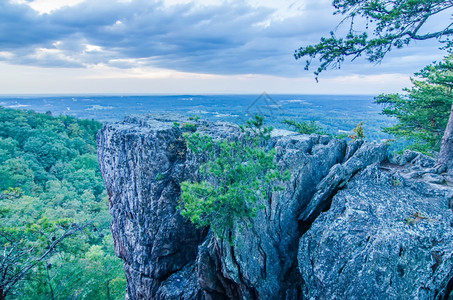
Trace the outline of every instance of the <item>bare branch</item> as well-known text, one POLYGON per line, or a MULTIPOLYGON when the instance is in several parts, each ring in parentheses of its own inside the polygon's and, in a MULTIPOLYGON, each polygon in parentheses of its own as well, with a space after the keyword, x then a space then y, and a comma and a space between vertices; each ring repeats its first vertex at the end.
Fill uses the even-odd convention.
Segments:
MULTIPOLYGON (((74 223, 71 227, 64 229, 64 232, 59 237, 54 239, 48 238, 49 243, 46 247, 46 250, 36 258, 31 258, 21 266, 17 265, 20 260, 26 256, 31 256, 37 245, 24 249, 19 248, 22 241, 15 241, 10 238, 8 241, 11 241, 12 246, 7 255, 4 254, 0 269, 2 276, 0 282, 0 287, 3 291, 3 295, 6 296, 17 283, 26 276, 28 272, 40 262, 44 260, 49 254, 53 252, 60 243, 67 238, 83 230, 92 224, 90 222, 83 225, 79 225, 74 223), (18 268, 14 274, 9 274, 8 270, 14 265, 18 268)), ((47 234, 41 231, 37 231, 47 238, 47 234)), ((3 252, 6 253, 6 246, 3 252)))
MULTIPOLYGON (((453 29, 448 29, 446 30, 440 31, 432 33, 430 33, 422 35, 417 35, 417 34, 413 32, 409 32, 406 34, 412 38, 412 39, 417 40, 426 40, 434 38, 440 38, 440 37, 445 35, 449 35, 453 34, 453 29)), ((452 24, 449 25, 449 26, 450 27, 452 24)))

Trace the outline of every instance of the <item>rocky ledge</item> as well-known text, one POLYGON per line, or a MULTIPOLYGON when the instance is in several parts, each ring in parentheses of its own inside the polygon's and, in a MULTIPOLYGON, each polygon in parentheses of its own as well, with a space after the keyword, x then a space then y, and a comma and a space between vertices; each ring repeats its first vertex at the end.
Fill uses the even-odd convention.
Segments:
MULTIPOLYGON (((449 177, 430 172, 433 162, 430 158, 411 152, 388 159, 386 146, 358 141, 350 142, 317 135, 303 135, 276 129, 266 146, 277 149, 277 162, 282 169, 291 171, 291 179, 284 183, 284 189, 263 202, 264 207, 246 228, 234 228, 235 244, 218 240, 208 228, 198 229, 182 217, 177 209, 181 182, 199 179, 198 168, 201 160, 187 149, 181 129, 173 125, 175 119, 170 117, 143 117, 128 117, 122 122, 105 125, 98 135, 98 153, 101 169, 109 196, 110 211, 113 217, 112 228, 116 254, 123 259, 127 278, 127 299, 364 299, 443 299, 448 297, 453 288, 453 215, 450 207, 453 200, 453 185, 449 177)), ((239 128, 233 124, 197 121, 197 131, 221 139, 236 139, 241 137, 239 128)))

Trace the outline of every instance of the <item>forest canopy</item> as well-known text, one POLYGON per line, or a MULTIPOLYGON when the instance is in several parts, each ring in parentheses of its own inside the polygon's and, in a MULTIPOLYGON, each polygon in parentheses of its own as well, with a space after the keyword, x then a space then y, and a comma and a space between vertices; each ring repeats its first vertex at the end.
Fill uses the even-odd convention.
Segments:
POLYGON ((111 218, 108 212, 107 197, 97 161, 96 150, 96 134, 102 124, 93 120, 81 120, 63 115, 58 117, 29 111, 0 108, 0 250, 2 262, 0 273, 4 275, 0 281, 0 291, 10 299, 67 299, 71 298, 102 299, 123 299, 125 291, 125 279, 121 261, 113 254, 113 243, 109 227, 111 218), (69 231, 73 233, 60 241, 48 255, 43 256, 52 244, 69 231), (30 269, 18 281, 13 280, 28 268, 30 269))

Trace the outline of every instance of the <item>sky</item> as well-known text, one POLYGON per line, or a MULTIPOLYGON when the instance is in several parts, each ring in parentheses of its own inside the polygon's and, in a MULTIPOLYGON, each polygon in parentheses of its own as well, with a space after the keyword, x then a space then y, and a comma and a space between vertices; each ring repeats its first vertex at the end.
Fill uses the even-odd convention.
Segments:
POLYGON ((201 0, 197 1, 177 0, 0 0, 0 94, 233 94, 260 94, 264 91, 271 94, 373 94, 397 92, 410 84, 410 76, 427 64, 444 56, 435 42, 417 42, 402 50, 393 51, 377 66, 361 58, 351 63, 347 62, 341 69, 323 72, 318 83, 314 79, 313 70, 304 71, 304 61, 295 60, 293 54, 299 47, 318 42, 321 36, 327 36, 341 20, 341 16, 334 15, 330 0, 201 0))

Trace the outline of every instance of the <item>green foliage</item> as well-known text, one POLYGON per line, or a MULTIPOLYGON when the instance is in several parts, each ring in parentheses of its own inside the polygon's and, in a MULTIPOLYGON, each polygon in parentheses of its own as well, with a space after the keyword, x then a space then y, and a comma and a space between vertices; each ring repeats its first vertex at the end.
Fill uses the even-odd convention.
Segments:
POLYGON ((158 173, 155 180, 157 181, 161 181, 165 179, 165 175, 161 173, 158 173))
POLYGON ((246 121, 244 125, 240 125, 239 127, 243 133, 246 133, 248 139, 252 135, 254 135, 255 140, 259 140, 260 139, 263 141, 267 140, 271 137, 271 133, 274 127, 270 126, 266 127, 264 125, 264 117, 260 115, 253 115, 255 116, 251 119, 246 121))
MULTIPOLYGON (((262 138, 266 139, 270 138, 271 131, 273 130, 273 126, 265 127, 264 126, 264 117, 259 115, 255 115, 252 120, 247 120, 245 129, 246 128, 252 131, 252 133, 258 136, 255 138, 262 138)), ((244 126, 240 126, 241 130, 245 131, 244 126)))
POLYGON ((422 221, 422 220, 433 221, 435 220, 430 218, 429 218, 419 211, 417 211, 412 214, 404 219, 406 224, 409 225, 414 225, 422 221))
POLYGON ((282 122, 290 127, 294 127, 294 129, 298 132, 302 134, 314 134, 312 133, 319 134, 326 134, 323 130, 317 123, 317 122, 313 120, 309 122, 301 121, 303 122, 297 122, 294 120, 286 119, 282 122))
POLYGON ((191 134, 185 134, 187 145, 194 153, 203 156, 206 162, 200 166, 200 174, 203 180, 199 182, 192 182, 186 181, 181 184, 182 192, 180 206, 181 214, 198 226, 209 226, 218 237, 233 242, 231 231, 237 222, 247 224, 249 219, 255 217, 259 209, 263 207, 262 199, 270 197, 272 192, 279 190, 277 182, 287 179, 290 175, 281 173, 275 160, 276 149, 267 150, 263 145, 263 141, 270 136, 271 128, 263 128, 263 118, 256 117, 248 122, 244 132, 244 138, 237 141, 221 140, 215 140, 211 137, 197 133, 191 134))
POLYGON ((356 127, 352 130, 353 132, 353 134, 349 136, 354 140, 354 141, 358 139, 365 139, 366 137, 364 133, 363 124, 363 122, 359 122, 356 127))
POLYGON ((401 186, 402 186, 402 182, 400 180, 396 179, 393 180, 393 185, 394 187, 401 186))
POLYGON ((195 122, 199 120, 201 118, 197 115, 195 115, 190 117, 189 116, 189 120, 191 120, 195 121, 195 122))
MULTIPOLYGON (((86 226, 80 226, 67 219, 62 219, 50 220, 45 216, 38 219, 35 218, 32 222, 28 221, 18 223, 5 221, 0 228, 0 248, 2 251, 0 270, 2 275, 0 279, 0 296, 2 299, 10 294, 16 295, 19 293, 14 289, 18 286, 31 275, 33 269, 38 269, 44 265, 45 260, 49 258, 63 241, 86 228, 86 226)), ((11 209, 2 209, 2 211, 11 214, 11 209)), ((2 219, 4 219, 7 214, 3 214, 2 219)), ((2 202, 2 207, 6 204, 2 202)))
POLYGON ((198 129, 197 128, 196 124, 188 122, 184 122, 186 123, 183 123, 181 127, 184 131, 194 132, 198 129))
POLYGON ((350 136, 346 133, 341 133, 336 135, 335 134, 335 138, 340 139, 344 139, 350 136))
POLYGON ((435 32, 430 31, 427 27, 428 20, 434 16, 452 7, 451 1, 441 0, 404 0, 400 1, 378 0, 367 0, 363 1, 349 0, 334 0, 333 5, 336 10, 335 14, 341 14, 346 16, 341 23, 350 26, 342 37, 337 37, 333 31, 329 37, 323 37, 318 44, 302 47, 295 51, 295 58, 300 59, 304 57, 308 57, 305 68, 308 69, 314 58, 318 57, 320 64, 314 73, 317 76, 329 67, 339 68, 348 55, 354 59, 363 55, 371 62, 380 62, 388 52, 395 48, 402 48, 413 40, 439 39, 449 37, 453 32, 453 28, 449 25, 435 32), (363 22, 355 22, 357 18, 362 18, 367 24, 358 29, 356 24, 360 24, 363 22))
POLYGON ((385 115, 397 118, 398 122, 396 125, 384 128, 384 132, 392 134, 399 138, 407 139, 410 142, 408 148, 428 154, 434 151, 439 151, 442 137, 448 121, 453 100, 452 88, 453 86, 453 56, 448 56, 443 62, 432 64, 426 67, 416 74, 417 77, 412 79, 413 87, 404 89, 407 94, 384 94, 377 97, 376 102, 384 105, 382 113, 385 115))
MULTIPOLYGON (((0 107, 0 253, 11 253, 12 260, 8 263, 8 278, 0 279, 0 285, 28 266, 32 266, 19 281, 10 286, 8 297, 14 299, 123 299, 125 290, 125 279, 121 261, 113 254, 113 243, 109 227, 111 218, 108 212, 107 197, 96 157, 96 134, 102 124, 92 120, 80 120, 67 116, 53 117, 47 114, 40 114, 29 111, 8 109, 0 107), (51 246, 53 242, 63 236, 65 237, 44 257, 39 259, 51 246), (92 224, 86 228, 77 224, 92 224), (92 253, 103 254, 97 256, 92 253)), ((0 274, 5 270, 0 268, 0 274)))

